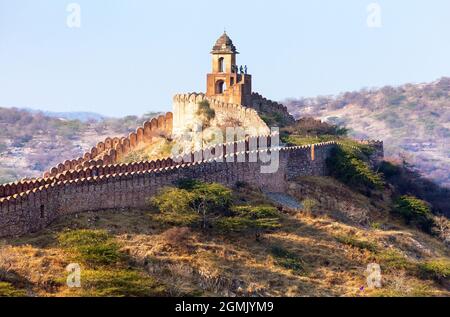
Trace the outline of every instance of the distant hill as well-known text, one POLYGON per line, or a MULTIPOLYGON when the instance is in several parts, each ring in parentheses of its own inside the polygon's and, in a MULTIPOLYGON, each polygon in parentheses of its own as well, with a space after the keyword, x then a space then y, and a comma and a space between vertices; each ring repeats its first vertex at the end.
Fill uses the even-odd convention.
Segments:
POLYGON ((158 113, 149 113, 143 116, 129 116, 122 118, 108 118, 92 113, 49 113, 13 108, 0 108, 0 183, 10 182, 25 177, 41 176, 42 172, 66 159, 71 159, 80 156, 100 141, 109 136, 124 136, 133 131, 147 119, 158 115, 158 113))
POLYGON ((324 96, 313 98, 289 99, 284 102, 288 109, 296 118, 309 116, 349 128, 352 136, 359 138, 371 138, 384 140, 386 155, 406 160, 425 176, 446 187, 450 187, 450 148, 448 144, 450 137, 450 78, 442 78, 434 82, 423 84, 408 84, 397 87, 386 86, 379 89, 364 89, 359 91, 343 93, 337 96, 324 96))
POLYGON ((82 122, 86 122, 94 120, 95 121, 100 121, 105 119, 106 117, 100 114, 92 112, 61 112, 43 111, 31 109, 26 108, 25 110, 31 113, 41 113, 45 116, 53 118, 63 119, 70 120, 78 120, 82 122))

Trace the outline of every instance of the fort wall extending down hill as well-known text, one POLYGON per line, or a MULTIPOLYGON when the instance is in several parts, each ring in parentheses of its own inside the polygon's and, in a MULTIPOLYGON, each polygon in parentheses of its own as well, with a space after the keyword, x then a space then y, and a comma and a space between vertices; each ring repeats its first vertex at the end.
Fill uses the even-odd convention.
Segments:
POLYGON ((276 114, 281 118, 283 118, 283 121, 288 124, 291 124, 295 122, 295 118, 288 112, 287 107, 277 102, 268 99, 257 93, 252 93, 251 96, 252 104, 251 102, 251 107, 259 113, 263 113, 276 114))
POLYGON ((81 157, 77 159, 67 160, 50 169, 48 172, 44 173, 44 178, 51 177, 69 170, 80 170, 89 166, 113 164, 117 162, 124 156, 137 147, 141 145, 150 143, 154 137, 163 136, 170 136, 173 129, 173 116, 171 112, 144 122, 142 126, 136 129, 136 131, 129 134, 128 137, 107 137, 104 141, 99 143, 81 157))
POLYGON ((251 105, 254 109, 235 104, 229 104, 204 95, 200 93, 192 93, 188 94, 178 94, 173 97, 173 113, 169 112, 163 115, 144 122, 142 126, 137 129, 126 137, 108 137, 104 141, 100 142, 80 158, 64 161, 43 174, 43 178, 53 177, 66 171, 77 170, 93 166, 115 164, 122 158, 137 147, 151 142, 154 137, 163 136, 167 137, 179 134, 191 129, 196 121, 200 101, 208 101, 212 109, 214 109, 216 116, 215 120, 217 125, 233 124, 240 127, 244 128, 248 136, 256 136, 267 135, 271 132, 269 128, 259 115, 257 111, 265 111, 278 113, 287 118, 288 122, 292 118, 287 111, 285 106, 269 100, 256 93, 252 94, 253 105, 251 105))
MULTIPOLYGON (((92 165, 79 169, 64 171, 53 176, 28 180, 24 180, 0 185, 0 198, 8 197, 61 181, 66 181, 92 177, 144 171, 174 166, 184 164, 205 161, 215 158, 220 158, 231 154, 254 149, 263 149, 271 146, 271 136, 261 136, 257 137, 249 137, 244 141, 240 141, 216 145, 203 150, 187 154, 182 157, 161 159, 161 160, 127 163, 103 165, 102 161, 95 160, 88 162, 92 165)), ((383 141, 370 140, 360 141, 360 142, 371 146, 375 150, 369 158, 372 166, 375 167, 384 157, 383 141)))
MULTIPOLYGON (((68 160, 47 172, 43 178, 0 185, 0 236, 8 236, 24 234, 42 229, 60 216, 89 211, 123 208, 145 208, 149 197, 154 194, 162 187, 172 185, 182 177, 218 182, 231 187, 239 181, 243 181, 268 191, 282 191, 288 180, 298 176, 327 175, 326 160, 337 143, 330 142, 298 147, 271 147, 270 131, 255 109, 247 108, 240 105, 227 104, 201 94, 175 95, 174 102, 174 114, 170 113, 148 121, 127 137, 119 138, 107 138, 104 142, 100 142, 80 159, 68 160), (230 121, 236 126, 243 127, 247 133, 247 139, 218 145, 178 157, 161 160, 121 164, 116 164, 121 158, 137 147, 151 142, 154 137, 164 136, 170 137, 189 128, 190 120, 195 120, 199 102, 207 100, 216 114, 216 124, 220 125, 230 121), (279 153, 279 167, 274 173, 266 174, 261 172, 262 167, 267 165, 263 159, 270 153, 279 153), (255 161, 255 157, 261 158, 255 161)), ((261 111, 269 111, 260 107, 264 107, 285 117, 287 111, 280 105, 270 102, 256 94, 254 99, 259 101, 252 106, 261 111)), ((376 149, 371 159, 377 163, 383 156, 383 142, 366 141, 376 149)))
POLYGON ((112 175, 122 173, 143 171, 168 167, 184 164, 204 161, 215 158, 220 158, 237 152, 248 151, 252 149, 263 149, 271 146, 271 136, 260 136, 258 137, 250 137, 245 140, 228 143, 220 144, 181 156, 173 158, 160 159, 152 161, 148 161, 105 165, 102 160, 94 160, 88 161, 89 165, 81 169, 75 169, 65 170, 52 176, 30 180, 24 180, 0 185, 0 198, 11 196, 60 181, 66 181, 98 176, 112 175))
POLYGON ((279 191, 284 189, 287 180, 300 176, 313 175, 322 176, 327 174, 326 159, 330 154, 331 149, 336 146, 336 142, 330 142, 307 146, 271 149, 279 152, 279 168, 273 173, 266 174, 261 172, 261 167, 267 165, 259 159, 255 162, 249 162, 248 158, 256 153, 260 158, 267 154, 267 150, 230 154, 225 157, 225 162, 218 162, 214 160, 157 168, 141 165, 142 169, 136 172, 132 171, 115 170, 101 176, 92 176, 92 174, 80 174, 76 180, 61 180, 30 190, 0 199, 0 236, 9 236, 20 235, 40 230, 61 216, 83 212, 107 209, 134 208, 147 208, 147 199, 162 187, 173 185, 178 179, 189 178, 198 179, 209 182, 218 182, 231 187, 239 181, 246 182, 268 191, 279 191), (244 163, 239 160, 244 157, 248 159, 244 163))

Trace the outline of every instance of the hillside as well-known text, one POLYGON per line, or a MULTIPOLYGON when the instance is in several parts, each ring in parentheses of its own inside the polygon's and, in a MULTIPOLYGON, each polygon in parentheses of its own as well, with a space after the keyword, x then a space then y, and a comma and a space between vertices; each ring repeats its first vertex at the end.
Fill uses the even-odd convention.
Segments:
POLYGON ((147 119, 156 116, 158 113, 150 113, 141 117, 135 116, 130 116, 118 119, 112 118, 104 118, 100 120, 91 120, 85 121, 64 119, 67 117, 80 117, 80 114, 65 113, 44 115, 43 113, 12 108, 0 108, 0 183, 10 182, 26 177, 34 177, 41 176, 44 171, 66 159, 78 157, 82 155, 99 141, 108 136, 124 136, 130 132, 147 119))
POLYGON ((449 296, 448 271, 448 249, 439 241, 404 224, 385 213, 386 202, 367 198, 330 178, 299 178, 290 184, 290 196, 308 206, 308 200, 321 199, 336 201, 340 204, 333 213, 319 205, 295 210, 274 203, 263 193, 251 187, 241 186, 233 189, 233 201, 237 204, 265 205, 278 207, 279 226, 265 231, 257 241, 251 232, 223 232, 214 225, 212 229, 204 230, 189 221, 177 220, 161 215, 150 203, 147 210, 113 210, 75 215, 61 219, 43 232, 19 238, 6 239, 0 249, 0 295, 55 296, 273 296, 449 296), (371 262, 380 263, 382 271, 382 289, 366 289, 366 267, 371 262), (74 261, 82 264, 82 287, 70 289, 65 284, 67 274, 65 267, 74 261), (363 226, 359 223, 362 219, 343 220, 345 215, 354 215, 356 211, 367 224, 363 226))
POLYGON ((408 174, 401 171, 406 167, 382 162, 376 171, 370 168, 374 148, 348 139, 339 128, 313 120, 301 120, 282 131, 285 143, 298 144, 310 142, 312 133, 316 139, 332 138, 340 141, 327 163, 331 176, 301 176, 287 181, 285 193, 264 192, 246 182, 237 182, 230 186, 182 178, 167 187, 160 187, 156 194, 148 197, 145 208, 112 209, 61 216, 48 227, 36 233, 2 239, 0 246, 0 296, 309 296, 450 296, 449 223, 447 218, 432 215, 433 206, 414 197, 405 195, 395 182, 401 177, 409 184, 408 174), (68 275, 66 268, 75 262, 81 269, 81 287, 69 288, 66 283, 68 275), (369 265, 375 263, 381 267, 381 288, 369 288, 367 280, 369 265))
POLYGON ((92 112, 62 112, 42 111, 27 108, 23 109, 31 113, 41 113, 45 116, 55 118, 69 120, 78 120, 82 122, 96 121, 100 121, 106 119, 106 117, 102 115, 92 112))
POLYGON ((405 159, 417 169, 424 176, 433 180, 443 186, 450 187, 450 155, 448 143, 450 136, 450 78, 443 78, 438 81, 426 84, 408 84, 398 87, 387 86, 380 89, 364 89, 360 91, 343 93, 337 96, 326 96, 314 98, 290 99, 283 103, 296 118, 310 116, 349 128, 351 136, 363 139, 380 139, 384 141, 386 155, 395 158, 405 159))

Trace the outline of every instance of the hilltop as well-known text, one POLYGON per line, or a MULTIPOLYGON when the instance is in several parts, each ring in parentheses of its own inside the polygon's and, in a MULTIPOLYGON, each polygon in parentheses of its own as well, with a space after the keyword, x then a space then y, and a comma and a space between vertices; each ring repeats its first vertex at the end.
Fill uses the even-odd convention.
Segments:
POLYGON ((288 99, 284 103, 292 114, 297 118, 309 116, 348 128, 351 136, 362 139, 371 138, 384 140, 386 155, 398 160, 406 159, 411 164, 424 176, 443 186, 450 187, 450 159, 448 143, 450 136, 450 78, 444 78, 431 83, 421 84, 407 84, 397 87, 386 86, 379 89, 364 89, 359 91, 343 93, 337 96, 322 96, 315 98, 288 99))
POLYGON ((46 170, 60 162, 62 158, 79 157, 88 149, 95 145, 99 140, 108 136, 124 136, 147 119, 157 116, 159 113, 150 113, 143 116, 129 116, 122 118, 105 118, 85 121, 68 119, 74 117, 73 113, 43 114, 43 112, 26 110, 14 108, 0 108, 0 184, 14 181, 26 177, 39 177, 46 170))

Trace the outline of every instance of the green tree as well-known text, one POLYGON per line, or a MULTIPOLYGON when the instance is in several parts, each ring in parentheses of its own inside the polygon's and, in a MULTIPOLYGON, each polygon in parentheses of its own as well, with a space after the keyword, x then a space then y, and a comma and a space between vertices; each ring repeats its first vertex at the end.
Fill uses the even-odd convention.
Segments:
POLYGON ((194 197, 188 190, 170 187, 165 187, 159 191, 158 195, 150 199, 150 203, 158 209, 161 213, 154 219, 170 225, 183 226, 195 226, 199 221, 199 215, 193 210, 192 205, 194 197))
POLYGON ((372 189, 379 189, 383 188, 384 184, 382 177, 382 175, 372 170, 367 161, 367 157, 370 153, 371 149, 363 145, 356 147, 351 144, 347 145, 345 144, 333 149, 332 156, 327 159, 327 165, 333 175, 339 180, 348 185, 351 185, 361 189, 366 187, 372 189))
POLYGON ((248 231, 254 234, 256 241, 260 241, 262 231, 275 229, 280 227, 280 216, 276 208, 269 206, 236 206, 232 208, 232 216, 219 219, 216 223, 220 230, 227 232, 244 232, 248 231))
POLYGON ((192 215, 194 212, 202 218, 202 228, 206 229, 208 225, 208 216, 215 213, 223 215, 227 212, 232 202, 232 192, 229 188, 217 183, 205 183, 195 180, 185 179, 178 182, 178 188, 165 188, 156 196, 151 199, 151 203, 159 209, 163 213, 173 216, 189 216, 195 223, 195 219, 192 215))
POLYGON ((420 227, 424 232, 431 233, 434 223, 433 217, 429 206, 426 202, 415 197, 407 195, 404 195, 396 199, 393 212, 398 214, 402 216, 407 224, 413 223, 420 227))
POLYGON ((202 183, 196 186, 195 186, 191 193, 193 196, 192 206, 202 217, 203 229, 207 229, 208 220, 207 218, 210 213, 226 213, 231 205, 232 201, 232 191, 228 188, 220 184, 216 183, 208 184, 202 183))

